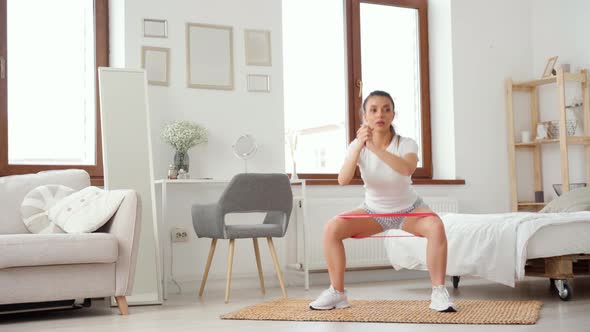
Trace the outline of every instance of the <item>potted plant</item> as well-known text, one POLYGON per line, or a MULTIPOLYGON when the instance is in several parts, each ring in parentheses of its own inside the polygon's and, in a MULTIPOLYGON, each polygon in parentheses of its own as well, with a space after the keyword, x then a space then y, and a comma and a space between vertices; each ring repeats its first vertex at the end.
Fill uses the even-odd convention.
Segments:
POLYGON ((163 126, 161 133, 161 136, 164 141, 173 147, 175 151, 174 160, 174 165, 177 170, 183 169, 185 172, 189 172, 189 163, 188 150, 193 146, 207 142, 207 132, 205 128, 196 123, 189 121, 183 120, 169 123, 163 126))

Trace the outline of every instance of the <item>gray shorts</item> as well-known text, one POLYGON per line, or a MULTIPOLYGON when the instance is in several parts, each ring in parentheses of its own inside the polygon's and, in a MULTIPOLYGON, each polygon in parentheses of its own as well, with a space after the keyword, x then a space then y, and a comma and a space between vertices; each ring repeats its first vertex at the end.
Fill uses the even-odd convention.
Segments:
MULTIPOLYGON (((397 217, 373 217, 373 219, 379 223, 382 227, 384 231, 391 229, 401 229, 402 225, 406 218, 407 217, 402 216, 397 217)), ((394 211, 390 213, 409 213, 418 208, 429 208, 429 206, 424 202, 419 195, 415 202, 409 207, 405 209, 398 211, 394 211)), ((369 208, 364 201, 360 208, 362 209, 368 214, 374 214, 378 213, 369 209, 369 208)))

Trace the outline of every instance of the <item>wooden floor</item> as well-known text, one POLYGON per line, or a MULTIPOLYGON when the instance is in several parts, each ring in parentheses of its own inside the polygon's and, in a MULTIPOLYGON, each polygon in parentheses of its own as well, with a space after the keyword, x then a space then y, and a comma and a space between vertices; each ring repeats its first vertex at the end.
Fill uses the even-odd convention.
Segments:
MULTIPOLYGON (((524 326, 489 326, 479 325, 471 326, 447 325, 305 322, 259 321, 230 321, 218 319, 220 315, 237 310, 243 307, 280 297, 281 293, 279 288, 267 289, 267 295, 263 297, 258 289, 232 289, 230 303, 224 304, 224 289, 207 289, 202 299, 197 298, 197 290, 187 291, 183 294, 171 294, 169 299, 161 306, 129 307, 129 316, 120 316, 116 308, 107 308, 103 302, 95 300, 91 308, 60 312, 25 314, 14 316, 0 316, 0 331, 12 332, 27 331, 81 331, 85 332, 126 331, 148 332, 153 331, 217 331, 265 332, 288 331, 426 331, 458 331, 466 328, 470 331, 566 331, 590 331, 590 277, 583 277, 569 283, 574 290, 572 301, 563 302, 549 292, 547 279, 530 278, 518 284, 516 289, 474 278, 462 279, 458 290, 449 289, 453 297, 464 299, 536 299, 544 302, 540 320, 536 325, 524 326)), ((350 299, 429 299, 430 292, 428 280, 420 280, 353 284, 347 285, 350 299)), ((306 292, 300 287, 288 287, 289 297, 312 298, 319 294, 324 287, 317 286, 306 292)))

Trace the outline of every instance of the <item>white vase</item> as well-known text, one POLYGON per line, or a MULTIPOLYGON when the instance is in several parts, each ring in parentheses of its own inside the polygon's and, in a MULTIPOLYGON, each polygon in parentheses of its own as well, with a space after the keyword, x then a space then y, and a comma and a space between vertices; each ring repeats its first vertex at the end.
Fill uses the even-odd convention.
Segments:
POLYGON ((291 178, 292 181, 299 180, 296 169, 296 164, 297 163, 293 162, 293 166, 291 178))

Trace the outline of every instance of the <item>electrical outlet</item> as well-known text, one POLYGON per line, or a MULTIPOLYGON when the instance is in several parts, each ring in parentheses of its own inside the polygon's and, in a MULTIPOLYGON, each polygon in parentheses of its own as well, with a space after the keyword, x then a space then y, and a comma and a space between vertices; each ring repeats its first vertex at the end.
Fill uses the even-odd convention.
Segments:
POLYGON ((187 230, 183 228, 177 227, 176 227, 172 229, 171 233, 172 241, 175 242, 188 242, 189 240, 189 235, 187 230))

